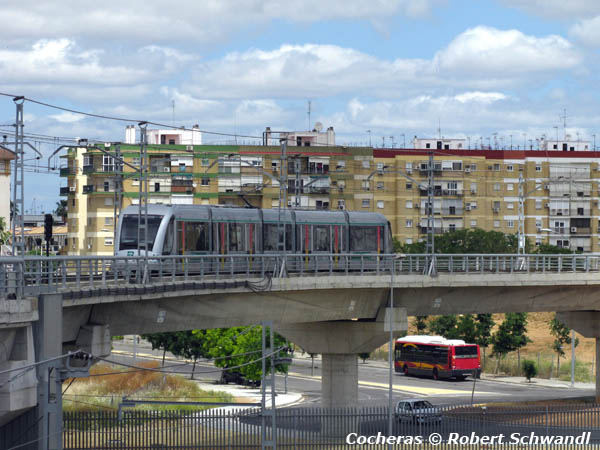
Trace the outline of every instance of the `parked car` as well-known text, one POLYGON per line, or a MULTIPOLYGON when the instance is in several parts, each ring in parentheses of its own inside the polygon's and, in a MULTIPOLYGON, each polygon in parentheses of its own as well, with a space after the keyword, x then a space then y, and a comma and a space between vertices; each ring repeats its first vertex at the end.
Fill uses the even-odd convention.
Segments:
POLYGON ((408 421, 416 423, 438 423, 442 421, 442 413, 440 409, 434 406, 428 401, 421 399, 405 399, 397 402, 395 410, 395 415, 398 421, 408 421))
POLYGON ((254 381, 255 380, 250 380, 243 376, 240 372, 236 371, 228 370, 223 370, 221 376, 220 383, 225 384, 232 383, 246 386, 255 387, 260 387, 260 380, 254 381))

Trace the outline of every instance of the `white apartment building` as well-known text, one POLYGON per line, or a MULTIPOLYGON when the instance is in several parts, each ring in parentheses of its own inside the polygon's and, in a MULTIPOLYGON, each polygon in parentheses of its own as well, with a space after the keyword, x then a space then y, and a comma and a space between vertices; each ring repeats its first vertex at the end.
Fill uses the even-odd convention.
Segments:
POLYGON ((329 127, 325 132, 321 132, 323 125, 318 121, 312 131, 303 131, 281 132, 272 131, 268 126, 263 134, 264 138, 264 142, 263 145, 277 145, 278 143, 273 143, 273 133, 277 134, 276 138, 278 139, 287 138, 288 146, 335 146, 335 136, 334 127, 329 127))
MULTIPOLYGON (((159 129, 147 129, 147 143, 153 145, 202 145, 202 134, 199 129, 199 125, 195 125, 190 129, 167 129, 163 130, 159 129)), ((136 127, 133 125, 126 127, 125 138, 125 144, 134 144, 139 142, 139 139, 136 139, 136 127)))

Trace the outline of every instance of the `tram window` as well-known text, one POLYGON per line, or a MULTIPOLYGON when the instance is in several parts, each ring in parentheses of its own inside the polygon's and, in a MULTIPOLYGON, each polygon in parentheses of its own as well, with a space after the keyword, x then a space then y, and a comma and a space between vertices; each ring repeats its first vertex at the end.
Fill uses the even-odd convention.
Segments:
POLYGON ((331 246, 330 225, 313 225, 313 250, 316 251, 327 252, 331 252, 331 246))
MULTIPOLYGON (((263 224, 263 247, 264 251, 278 251, 278 235, 283 232, 283 227, 281 227, 277 224, 263 224)), ((292 248, 293 238, 292 228, 291 224, 285 224, 286 240, 286 250, 291 252, 292 248)))
POLYGON ((384 227, 370 226, 350 226, 350 251, 372 251, 374 252, 383 250, 383 234, 380 230, 384 227), (377 240, 379 234, 379 246, 377 240), (378 227, 380 231, 378 234, 378 227))
POLYGON ((245 244, 244 240, 245 234, 245 224, 235 223, 229 223, 229 251, 238 252, 245 251, 245 244))
POLYGON ((165 235, 162 254, 164 255, 168 255, 172 254, 173 249, 174 235, 174 221, 175 220, 171 219, 168 225, 165 235))
POLYGON ((199 222, 180 222, 179 229, 177 235, 178 248, 186 253, 195 252, 204 252, 209 250, 208 233, 209 232, 207 223, 199 222))

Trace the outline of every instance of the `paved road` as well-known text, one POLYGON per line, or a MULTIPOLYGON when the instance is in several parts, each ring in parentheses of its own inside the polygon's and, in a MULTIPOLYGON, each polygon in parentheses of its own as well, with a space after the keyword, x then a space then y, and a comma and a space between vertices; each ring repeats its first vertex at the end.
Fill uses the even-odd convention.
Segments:
MULTIPOLYGON (((485 380, 477 380, 474 401, 480 403, 525 401, 574 398, 594 395, 594 388, 579 389, 548 387, 485 380)), ((473 384, 471 378, 464 381, 436 381, 428 378, 406 377, 401 374, 394 374, 394 399, 413 397, 426 397, 435 405, 453 405, 470 403, 473 384)), ((388 401, 389 371, 382 362, 369 362, 365 364, 359 364, 359 399, 361 406, 375 406, 386 405, 388 401)), ((311 359, 298 357, 293 359, 288 378, 288 390, 303 394, 302 406, 319 406, 321 386, 320 379, 320 360, 315 360, 314 371, 311 367, 311 359)), ((115 341, 111 360, 131 363, 133 347, 131 343, 115 341)), ((216 370, 212 364, 198 363, 196 369, 196 378, 208 381, 216 381, 220 376, 220 371, 216 370)), ((141 344, 137 346, 138 360, 149 358, 161 360, 162 352, 152 351, 149 346, 141 344)), ((283 390, 285 382, 284 376, 277 376, 277 390, 283 390)), ((176 370, 189 373, 193 369, 190 365, 177 365, 176 370)), ((168 357, 166 365, 177 364, 176 360, 168 357)))

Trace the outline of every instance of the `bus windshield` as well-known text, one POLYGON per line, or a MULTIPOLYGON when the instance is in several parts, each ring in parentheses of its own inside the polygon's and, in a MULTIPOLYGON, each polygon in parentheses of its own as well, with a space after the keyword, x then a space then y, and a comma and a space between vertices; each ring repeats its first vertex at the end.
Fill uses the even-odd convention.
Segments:
POLYGON ((454 348, 455 358, 465 359, 468 358, 478 358, 477 347, 476 345, 472 345, 470 346, 455 346, 454 348))
MULTIPOLYGON (((134 215, 125 215, 122 220, 120 240, 119 241, 119 250, 137 249, 138 245, 137 241, 138 237, 138 230, 139 226, 138 221, 138 214, 134 215)), ((152 251, 155 239, 163 216, 157 215, 148 215, 148 250, 152 251)), ((143 229, 140 232, 141 240, 139 248, 144 249, 144 234, 143 229)), ((145 216, 141 215, 141 222, 142 226, 145 222, 145 216)))

